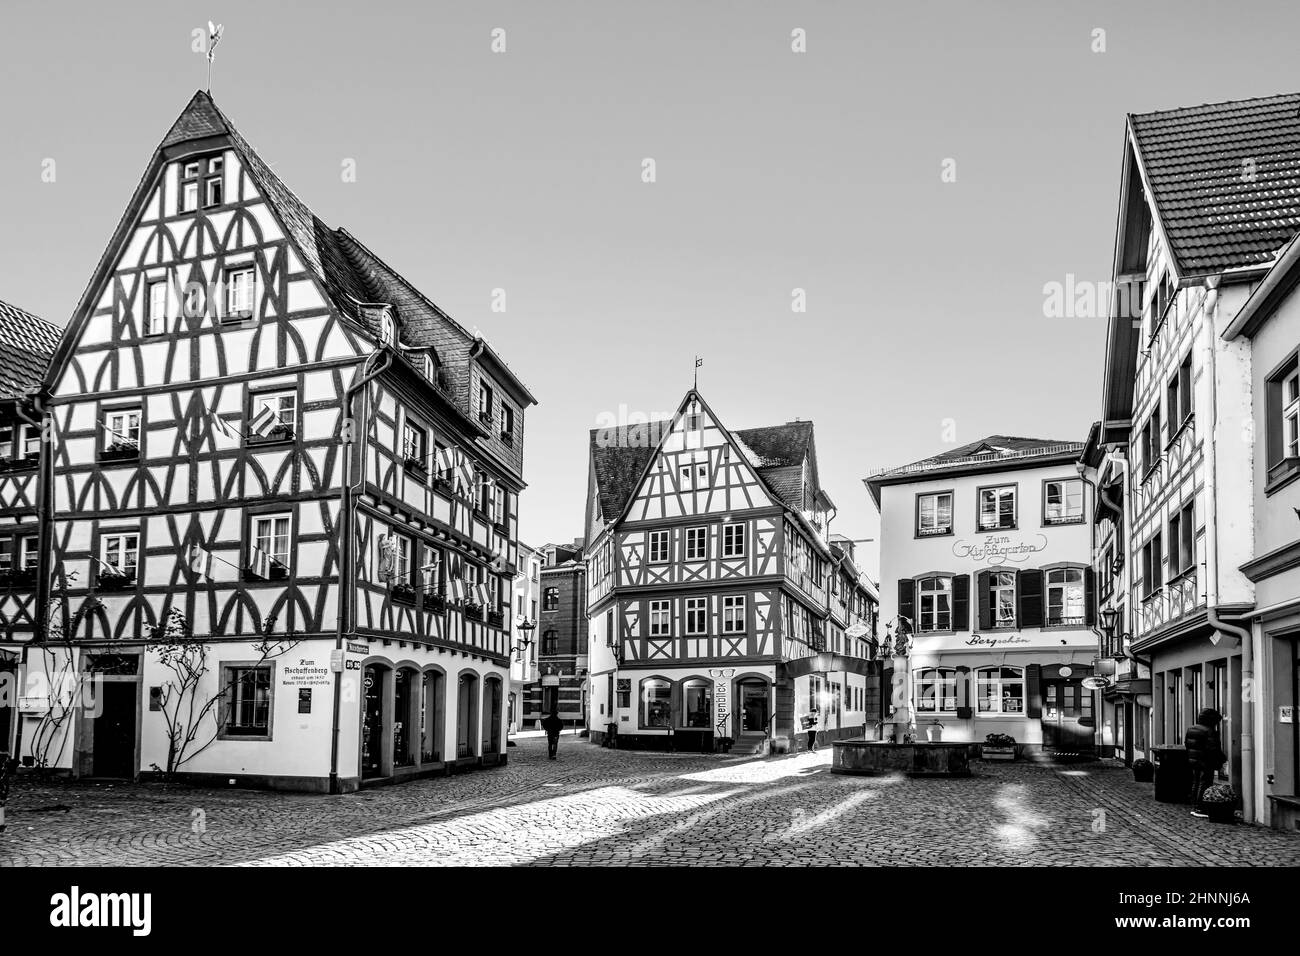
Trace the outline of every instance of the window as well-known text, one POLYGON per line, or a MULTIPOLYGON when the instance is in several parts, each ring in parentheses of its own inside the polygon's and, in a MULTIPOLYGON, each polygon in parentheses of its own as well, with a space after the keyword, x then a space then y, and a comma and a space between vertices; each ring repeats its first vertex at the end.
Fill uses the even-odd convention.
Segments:
POLYGON ((1150 473, 1161 461, 1163 449, 1162 445, 1161 414, 1158 406, 1152 413, 1142 431, 1142 447, 1144 474, 1150 473))
POLYGON ((744 633, 746 629, 746 596, 723 596, 722 601, 722 632, 728 634, 744 633))
POLYGON ((1084 625, 1085 615, 1084 572, 1082 568, 1049 569, 1046 573, 1047 603, 1047 611, 1046 622, 1047 626, 1071 625, 1084 625))
POLYGON ((978 669, 976 673, 977 703, 977 712, 982 715, 989 714, 1007 714, 1020 715, 1024 713, 1025 685, 1022 668, 1009 666, 992 666, 978 669))
POLYGON ((479 414, 481 419, 488 422, 492 420, 494 399, 492 388, 485 383, 480 382, 479 397, 479 414))
POLYGON ((979 489, 979 530, 989 530, 1014 529, 1016 525, 1016 489, 1014 485, 984 488, 979 489))
POLYGON ((914 672, 914 680, 916 707, 918 713, 956 713, 957 703, 957 671, 951 668, 921 668, 914 672))
POLYGON ((918 537, 948 534, 952 532, 953 496, 951 492, 919 495, 917 505, 917 528, 916 533, 918 537))
POLYGON ((220 176, 207 179, 205 183, 205 197, 204 206, 209 207, 221 205, 223 200, 223 182, 220 176))
POLYGON ((137 408, 109 410, 105 414, 104 450, 109 451, 139 451, 141 410, 137 408))
POLYGON ((288 514, 256 515, 252 520, 253 555, 250 564, 262 577, 269 577, 271 569, 277 566, 283 569, 288 569, 290 554, 290 536, 291 516, 288 514), (263 575, 257 566, 260 559, 259 552, 271 561, 271 566, 265 569, 268 573, 263 575))
POLYGON ((506 402, 501 401, 501 438, 508 443, 513 443, 514 419, 514 410, 506 402))
POLYGON ((199 174, 200 166, 199 162, 195 161, 185 163, 183 170, 183 178, 188 179, 196 178, 199 174))
POLYGON ((1152 298, 1152 311, 1149 324, 1150 336, 1153 339, 1164 320, 1166 314, 1175 299, 1175 291, 1173 282, 1169 274, 1165 273, 1154 292, 1152 298))
POLYGON ((1047 481, 1045 485, 1044 524, 1050 525, 1079 523, 1084 520, 1083 483, 1081 479, 1047 481))
POLYGON ((147 287, 146 321, 145 322, 144 335, 153 335, 165 333, 168 325, 167 306, 168 293, 167 282, 163 280, 150 282, 147 287))
POLYGON ((671 684, 665 680, 653 678, 641 681, 641 728, 668 728, 671 724, 671 684))
POLYGON ((988 590, 988 607, 990 612, 989 623, 990 627, 1014 627, 1016 623, 1016 571, 992 571, 987 574, 988 590))
POLYGON ((411 582, 411 539, 400 535, 395 535, 395 544, 393 556, 393 569, 394 575, 393 579, 396 584, 410 586, 411 582))
POLYGON ((686 598, 685 603, 685 632, 689 635, 699 635, 707 633, 707 610, 708 602, 706 598, 686 598))
POLYGON ((547 611, 553 611, 558 609, 559 605, 559 589, 556 587, 549 587, 544 590, 543 609, 547 611))
POLYGON ((423 373, 425 378, 431 382, 437 383, 437 362, 433 352, 427 352, 423 357, 423 373))
POLYGON ((649 633, 651 637, 661 637, 672 636, 670 602, 666 600, 654 600, 649 603, 649 633))
POLYGON ((197 181, 190 181, 182 184, 180 208, 181 212, 188 212, 196 210, 198 207, 199 190, 197 181))
POLYGON ((425 462, 427 443, 427 433, 424 429, 412 421, 408 416, 403 425, 402 454, 408 464, 421 468, 425 468, 425 462))
POLYGON ((13 458, 14 448, 14 427, 10 425, 0 426, 0 461, 7 461, 13 458))
POLYGON ((554 655, 558 654, 558 638, 555 630, 548 630, 543 633, 541 653, 544 655, 554 655))
POLYGON ((1143 546, 1142 554, 1143 588, 1142 594, 1144 598, 1149 597, 1160 590, 1163 584, 1162 551, 1161 533, 1157 533, 1143 546))
POLYGON ((745 533, 746 529, 743 523, 725 524, 722 529, 723 534, 722 545, 722 557, 743 557, 745 553, 746 537, 745 533))
POLYGON ((41 435, 39 430, 36 426, 29 424, 22 424, 19 428, 19 437, 18 456, 19 460, 34 459, 40 456, 41 435))
POLYGON ((684 417, 684 426, 686 431, 698 431, 701 427, 701 413, 692 411, 687 413, 684 417))
POLYGON ((932 576, 918 580, 919 631, 939 631, 951 629, 951 606, 952 578, 947 576, 932 576))
POLYGON ((1172 440, 1192 414, 1192 395, 1191 384, 1192 368, 1190 352, 1184 359, 1168 384, 1167 391, 1168 440, 1172 440))
POLYGON ((707 728, 711 726, 712 718, 712 682, 700 679, 692 679, 683 683, 682 702, 682 721, 685 726, 691 728, 707 728))
POLYGON ((1294 354, 1278 371, 1270 375, 1266 383, 1266 454, 1267 476, 1266 493, 1271 493, 1300 473, 1300 370, 1297 358, 1294 354))
POLYGON ((272 678, 272 665, 251 666, 231 665, 223 667, 223 684, 227 691, 228 705, 223 733, 227 736, 250 737, 270 737, 272 678))
POLYGON ((685 560, 704 560, 707 556, 707 547, 708 529, 704 527, 690 528, 686 530, 685 553, 685 560))
POLYGON ((663 563, 669 561, 669 531, 654 531, 649 533, 649 560, 653 563, 663 563))
POLYGON ((692 463, 679 466, 680 486, 683 490, 708 487, 708 467, 707 462, 692 462, 692 463))
POLYGON ((0 553, 0 570, 7 571, 11 570, 11 562, 16 562, 15 570, 22 571, 35 571, 37 567, 38 549, 38 537, 34 535, 22 535, 14 538, 12 544, 14 554, 10 553, 8 549, 9 541, 4 542, 5 550, 0 553))
POLYGON ((209 173, 214 175, 223 172, 223 157, 218 156, 210 158, 209 163, 209 173))
POLYGON ((1169 575, 1171 580, 1191 570, 1195 563, 1195 533, 1194 504, 1190 502, 1170 518, 1168 535, 1169 545, 1169 575))
POLYGON ((139 552, 139 536, 137 532, 106 533, 102 539, 102 563, 101 572, 106 572, 113 577, 133 578, 137 572, 139 552))
POLYGON ((228 270, 226 274, 226 300, 225 319, 237 321, 251 318, 253 314, 254 286, 255 281, 254 268, 249 267, 228 270))
POLYGON ((251 396, 251 415, 249 423, 249 433, 255 438, 276 440, 288 438, 292 438, 296 431, 297 419, 296 413, 297 397, 296 391, 276 391, 255 394, 251 396))

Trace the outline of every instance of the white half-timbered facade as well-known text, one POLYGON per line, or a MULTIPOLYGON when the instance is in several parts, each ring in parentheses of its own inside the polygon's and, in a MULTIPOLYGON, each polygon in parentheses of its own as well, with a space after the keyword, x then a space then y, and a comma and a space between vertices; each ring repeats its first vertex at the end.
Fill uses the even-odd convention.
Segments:
POLYGON ((80 707, 59 721, 60 700, 31 721, 35 759, 82 775, 133 776, 155 768, 305 789, 349 790, 363 783, 504 762, 510 616, 525 409, 534 398, 483 339, 465 330, 347 232, 326 227, 267 167, 206 94, 198 92, 156 150, 55 356, 46 384, 51 459, 49 605, 43 666, 107 688, 92 712, 80 707), (201 712, 188 753, 179 753, 167 729, 177 676, 159 653, 166 633, 202 643, 206 664, 193 695, 201 712))
POLYGON ((671 420, 591 432, 587 521, 591 696, 589 722, 596 740, 616 734, 619 746, 712 750, 720 741, 744 753, 806 746, 802 718, 816 712, 820 730, 833 737, 862 730, 869 686, 879 675, 873 660, 876 593, 854 568, 854 623, 869 621, 845 637, 850 612, 838 607, 840 646, 828 648, 829 585, 847 559, 826 540, 832 504, 819 485, 812 422, 729 432, 696 390, 691 390, 671 420))

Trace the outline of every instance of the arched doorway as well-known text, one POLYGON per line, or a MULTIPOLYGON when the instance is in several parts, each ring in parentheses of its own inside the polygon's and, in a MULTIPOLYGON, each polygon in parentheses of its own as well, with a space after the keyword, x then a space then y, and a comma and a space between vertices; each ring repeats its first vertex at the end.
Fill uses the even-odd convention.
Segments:
POLYGON ((372 663, 363 669, 363 695, 361 745, 361 775, 363 779, 385 776, 391 763, 391 756, 386 753, 385 716, 388 711, 390 669, 384 665, 372 663))
POLYGON ((419 694, 421 687, 419 671, 410 667, 402 667, 395 673, 393 697, 394 702, 392 719, 393 763, 394 768, 411 767, 415 765, 417 755, 415 749, 419 742, 417 737, 419 726, 418 719, 420 699, 419 694))
POLYGON ((442 761, 444 714, 445 675, 439 670, 431 669, 423 672, 419 705, 420 761, 423 765, 442 761))
POLYGON ((457 693, 457 720, 456 755, 457 759, 475 756, 475 751, 479 724, 477 703, 479 684, 478 676, 473 671, 464 671, 458 676, 457 693))
POLYGON ((501 743, 502 699, 502 682, 499 676, 491 675, 485 678, 484 684, 482 725, 484 729, 482 754, 499 754, 501 743))
POLYGON ((768 731, 771 715, 770 684, 762 678, 743 678, 737 682, 735 707, 737 712, 739 734, 764 734, 768 731))

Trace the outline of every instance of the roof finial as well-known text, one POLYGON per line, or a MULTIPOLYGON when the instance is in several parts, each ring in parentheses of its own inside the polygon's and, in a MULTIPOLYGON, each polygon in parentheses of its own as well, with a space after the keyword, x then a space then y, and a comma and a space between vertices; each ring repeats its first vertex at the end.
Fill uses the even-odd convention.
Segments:
POLYGON ((214 24, 210 19, 208 22, 208 29, 207 62, 208 66, 207 89, 208 94, 210 95, 212 82, 212 67, 214 56, 215 48, 223 34, 224 24, 214 24))
POLYGON ((694 379, 693 390, 698 390, 698 369, 703 363, 703 359, 698 355, 696 355, 694 361, 694 379))

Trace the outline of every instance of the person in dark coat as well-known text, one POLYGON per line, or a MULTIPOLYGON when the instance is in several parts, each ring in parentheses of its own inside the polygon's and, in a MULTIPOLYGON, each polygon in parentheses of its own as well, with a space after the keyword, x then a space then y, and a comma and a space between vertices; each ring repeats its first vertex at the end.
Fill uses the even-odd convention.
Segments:
POLYGON ((541 721, 541 725, 547 736, 548 750, 548 759, 556 759, 560 733, 563 727, 563 721, 558 715, 558 708, 541 721))
POLYGON ((816 743, 817 727, 819 714, 815 711, 810 711, 803 719, 804 726, 807 736, 807 750, 810 752, 815 752, 817 748, 816 743))
POLYGON ((1205 790, 1213 783, 1215 774, 1227 759, 1221 747, 1218 728, 1222 718, 1218 711, 1207 707, 1199 713, 1195 724, 1188 729, 1184 740, 1192 782, 1191 798, 1193 803, 1192 816, 1208 817, 1201 803, 1205 790))

